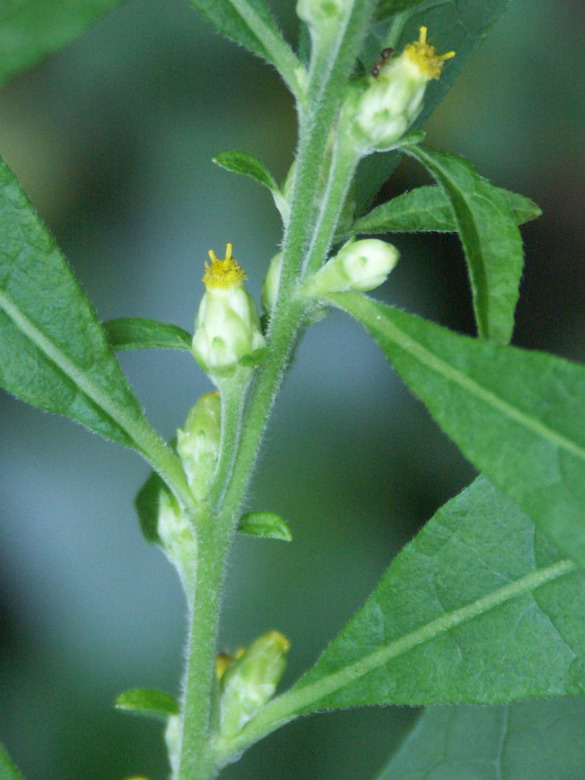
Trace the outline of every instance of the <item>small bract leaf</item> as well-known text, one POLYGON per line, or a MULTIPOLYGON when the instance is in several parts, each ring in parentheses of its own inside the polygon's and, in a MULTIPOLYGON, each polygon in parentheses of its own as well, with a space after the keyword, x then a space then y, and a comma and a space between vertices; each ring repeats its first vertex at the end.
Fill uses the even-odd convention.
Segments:
POLYGON ((288 541, 292 541, 292 535, 288 525, 284 519, 278 515, 268 512, 253 512, 247 514, 242 517, 238 526, 238 530, 242 533, 253 536, 288 541))
MULTIPOLYGON (((351 228, 351 233, 372 234, 384 234, 390 232, 457 232, 457 224, 449 200, 440 187, 430 185, 417 188, 398 196, 374 209, 369 213, 355 222, 351 228)), ((499 192, 504 196, 512 212, 515 222, 519 225, 539 217, 542 213, 540 208, 527 197, 499 188, 499 192)))
POLYGON ((180 710, 179 704, 175 697, 165 692, 154 689, 132 689, 118 696, 115 702, 115 708, 159 719, 178 714, 180 710))
POLYGON ((162 491, 168 490, 164 482, 156 472, 152 471, 135 498, 135 506, 139 519, 142 532, 144 537, 149 544, 160 544, 161 542, 158 532, 159 502, 162 491))
POLYGON ((175 325, 164 323, 149 319, 139 318, 121 318, 102 323, 110 346, 117 351, 139 349, 162 348, 190 351, 191 347, 192 335, 185 330, 175 325))
POLYGON ((248 153, 236 151, 228 151, 217 154, 213 159, 216 164, 230 172, 246 176, 253 179, 270 190, 275 191, 279 190, 278 186, 272 175, 261 161, 248 153))

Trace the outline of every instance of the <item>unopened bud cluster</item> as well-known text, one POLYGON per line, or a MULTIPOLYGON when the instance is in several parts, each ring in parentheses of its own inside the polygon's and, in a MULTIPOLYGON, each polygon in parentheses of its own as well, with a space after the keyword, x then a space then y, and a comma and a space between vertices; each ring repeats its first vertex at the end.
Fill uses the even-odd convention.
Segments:
POLYGON ((239 366, 257 365, 265 349, 265 341, 260 328, 260 321, 255 302, 244 288, 245 273, 232 256, 232 245, 228 243, 225 258, 219 259, 210 251, 211 264, 207 264, 203 279, 206 289, 197 314, 192 349, 195 359, 215 382, 217 378, 234 376, 239 366))
POLYGON ((307 280, 305 287, 306 293, 312 297, 319 297, 331 293, 351 291, 370 291, 382 284, 395 266, 399 258, 399 252, 393 245, 377 239, 363 239, 345 245, 336 256, 329 260, 323 267, 307 280))
POLYGON ((290 647, 288 639, 278 631, 271 631, 257 638, 247 649, 238 651, 234 658, 223 655, 219 657, 216 666, 220 689, 220 721, 219 730, 220 738, 228 741, 239 733, 245 725, 273 696, 286 667, 286 656, 290 647))
POLYGON ((376 74, 369 77, 365 86, 363 82, 352 89, 344 109, 344 116, 352 121, 352 131, 356 145, 364 154, 374 151, 383 151, 392 148, 410 128, 422 109, 423 98, 429 81, 440 77, 444 61, 454 56, 454 51, 439 55, 436 49, 427 42, 427 27, 421 27, 418 40, 406 46, 400 56, 387 58, 375 68, 376 74))
MULTIPOLYGON (((219 393, 215 392, 203 395, 187 415, 183 429, 177 430, 177 450, 187 477, 191 492, 197 504, 204 502, 214 475, 220 447, 221 417, 221 405, 219 393)), ((164 551, 177 570, 182 581, 188 598, 193 593, 197 552, 197 542, 192 525, 179 503, 165 486, 159 490, 158 503, 157 533, 164 551)))
POLYGON ((177 430, 177 451, 180 457, 192 492, 195 498, 202 498, 206 495, 208 486, 216 466, 220 445, 221 423, 221 404, 219 392, 212 392, 202 396, 187 415, 183 429, 177 430))

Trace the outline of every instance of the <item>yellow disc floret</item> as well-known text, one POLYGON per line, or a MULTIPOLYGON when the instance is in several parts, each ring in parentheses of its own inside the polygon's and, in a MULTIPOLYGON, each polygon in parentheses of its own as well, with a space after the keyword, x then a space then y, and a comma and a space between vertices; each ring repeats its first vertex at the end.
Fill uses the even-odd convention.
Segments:
POLYGON ((212 249, 208 252, 211 260, 211 264, 206 263, 203 281, 207 288, 229 288, 242 283, 246 278, 246 274, 237 262, 232 256, 232 243, 226 244, 226 257, 223 259, 218 259, 212 249))
POLYGON ((421 25, 418 41, 407 45, 404 50, 404 55, 429 79, 439 79, 443 67, 444 61, 455 56, 454 50, 440 56, 435 48, 427 42, 427 27, 421 25))

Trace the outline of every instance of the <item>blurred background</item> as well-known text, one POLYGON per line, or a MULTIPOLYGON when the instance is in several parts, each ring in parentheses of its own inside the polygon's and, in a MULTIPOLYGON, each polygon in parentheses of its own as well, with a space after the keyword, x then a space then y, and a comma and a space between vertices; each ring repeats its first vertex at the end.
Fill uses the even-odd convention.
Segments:
MULTIPOLYGON (((84 284, 102 319, 142 315, 192 328, 206 252, 232 242, 256 293, 279 238, 279 220, 267 193, 248 180, 229 174, 210 163, 214 153, 235 148, 260 156, 279 179, 286 175, 295 141, 295 117, 287 94, 272 69, 217 36, 184 1, 129 0, 92 27, 81 39, 10 83, 0 94, 0 147, 84 284)), ((184 639, 184 603, 174 572, 159 551, 144 544, 131 503, 148 470, 135 456, 62 419, 43 414, 3 394, 0 403, 0 734, 29 780, 120 780, 134 774, 162 780, 167 771, 159 724, 113 711, 115 695, 137 685, 178 692, 184 639)), ((398 550, 435 510, 473 478, 473 471, 401 385, 360 328, 335 313, 308 331, 278 405, 249 500, 250 510, 274 510, 289 520, 295 538, 291 544, 239 538, 233 552, 223 618, 222 647, 231 649, 274 627, 293 641, 286 683, 291 683, 360 606, 398 550)), ((580 360, 585 359, 585 280, 582 269, 585 84, 582 55, 585 9, 580 0, 516 0, 480 49, 429 125, 429 144, 466 155, 492 182, 532 197, 545 210, 543 218, 524 227, 527 259, 515 343, 580 360)), ((261 743, 224 774, 233 779, 368 780, 412 724, 416 710, 387 708, 326 714, 300 720, 261 743)), ((467 333, 473 330, 464 265, 456 238, 436 235, 422 238, 395 237, 403 257, 381 295, 389 301, 467 333)), ((188 355, 154 351, 122 355, 121 361, 157 430, 170 438, 197 397, 211 386, 188 355)), ((385 190, 386 197, 427 181, 419 169, 403 163, 385 190)), ((295 35, 292 0, 273 3, 288 33, 295 35)))

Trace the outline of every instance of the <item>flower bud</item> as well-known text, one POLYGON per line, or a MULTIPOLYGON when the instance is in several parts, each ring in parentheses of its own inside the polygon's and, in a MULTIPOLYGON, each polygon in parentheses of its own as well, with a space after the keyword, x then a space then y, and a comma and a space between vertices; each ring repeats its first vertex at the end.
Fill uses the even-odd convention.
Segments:
POLYGON ((271 699, 286 668, 286 656, 290 646, 289 640, 277 631, 270 631, 257 639, 238 657, 230 662, 221 675, 220 680, 221 697, 220 702, 220 736, 228 740, 239 733, 246 723, 271 699))
POLYGON ((167 557, 176 568, 185 590, 188 599, 194 591, 197 555, 197 542, 191 525, 175 498, 165 487, 159 491, 158 510, 158 522, 157 529, 161 544, 167 557))
POLYGON ((427 27, 421 27, 418 41, 408 44, 400 56, 388 58, 376 68, 376 76, 369 76, 365 90, 363 86, 352 89, 344 109, 344 117, 353 116, 353 134, 357 145, 364 152, 388 150, 394 146, 411 126, 422 109, 422 103, 427 84, 430 80, 439 79, 445 60, 455 56, 453 51, 440 56, 436 49, 427 42, 427 27))
POLYGON ((197 498, 201 498, 205 496, 211 478, 215 469, 220 445, 221 403, 219 393, 214 392, 203 395, 187 415, 183 429, 177 430, 177 451, 181 459, 193 495, 197 498))
POLYGON ((198 311, 192 345, 192 351, 197 362, 212 378, 233 376, 240 365, 254 365, 259 362, 265 347, 265 341, 260 329, 260 322, 255 302, 243 287, 245 273, 231 255, 233 245, 227 244, 225 259, 219 259, 210 251, 211 264, 207 264, 203 279, 206 289, 198 311))
POLYGON ((311 297, 319 297, 330 293, 350 291, 369 291, 381 285, 395 266, 399 257, 399 252, 393 245, 377 239, 364 239, 345 245, 334 258, 330 259, 323 267, 307 280, 305 290, 311 297))
POLYGON ((278 253, 271 261, 267 274, 264 281, 261 293, 261 301, 263 309, 267 313, 271 313, 275 304, 279 285, 282 266, 282 253, 278 253))

